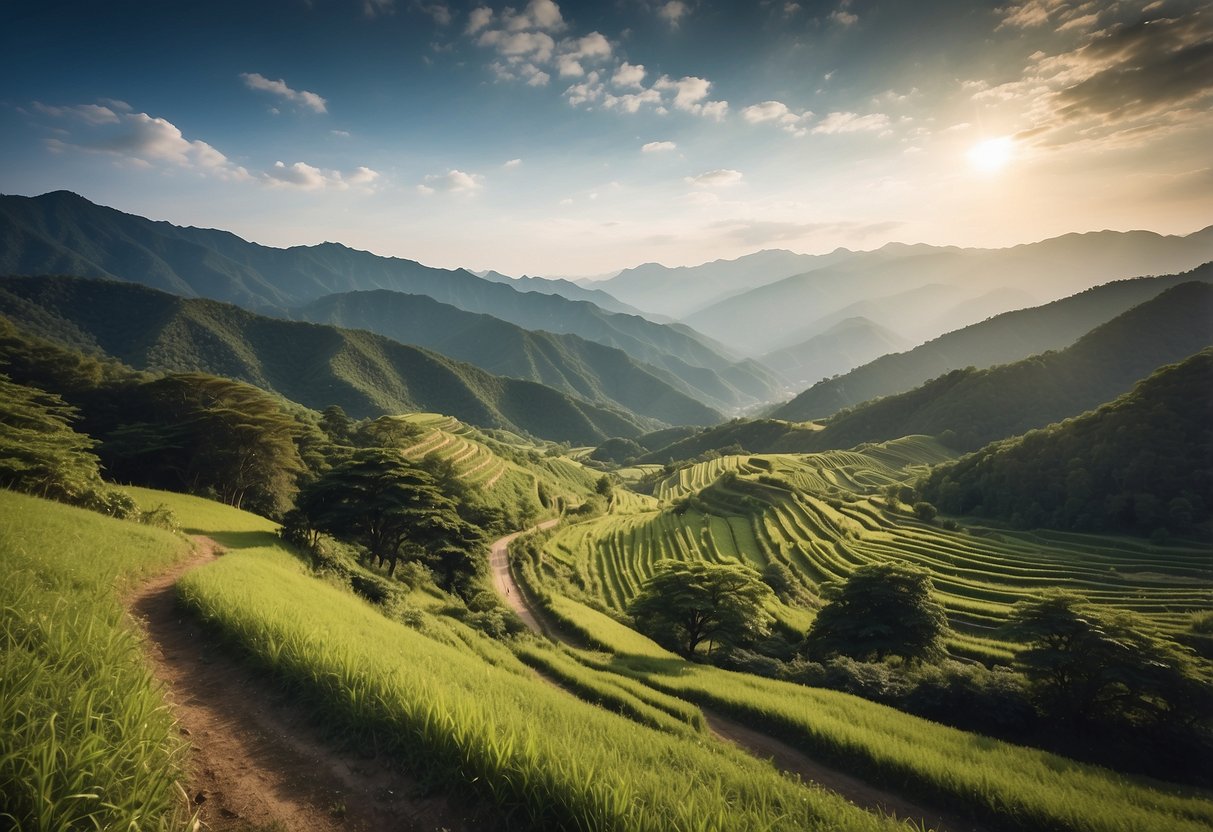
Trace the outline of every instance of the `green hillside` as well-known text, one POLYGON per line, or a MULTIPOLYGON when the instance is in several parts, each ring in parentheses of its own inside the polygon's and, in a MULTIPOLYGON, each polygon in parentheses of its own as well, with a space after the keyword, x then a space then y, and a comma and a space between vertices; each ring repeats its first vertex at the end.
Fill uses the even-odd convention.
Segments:
POLYGON ((555 440, 585 445, 612 436, 634 436, 656 426, 656 421, 572 397, 535 382, 493 376, 478 368, 371 333, 265 317, 225 304, 199 299, 185 299, 128 283, 55 277, 0 279, 0 312, 34 333, 79 348, 96 348, 137 368, 173 372, 201 371, 245 381, 318 410, 336 404, 356 418, 418 410, 442 411, 481 427, 515 430, 555 440))
POLYGON ((1092 329, 1175 286, 1193 280, 1213 282, 1213 264, 1207 264, 1189 272, 1163 277, 1144 277, 1108 283, 1046 305, 1006 313, 950 333, 903 353, 886 355, 835 378, 820 381, 771 413, 775 417, 794 421, 829 417, 838 411, 875 398, 901 393, 949 371, 972 366, 979 369, 1019 360, 1045 351, 1065 349, 1092 329))
POLYGON ((427 297, 382 291, 332 294, 298 310, 299 318, 346 328, 367 329, 403 343, 414 344, 475 365, 493 374, 534 381, 591 401, 616 405, 670 424, 708 425, 722 421, 722 415, 694 398, 709 399, 709 392, 695 390, 667 371, 640 364, 621 351, 579 337, 527 330, 489 315, 469 313, 427 297))
POLYGON ((923 496, 945 512, 998 519, 1020 527, 1039 527, 1191 535, 1211 539, 1208 523, 1213 509, 1213 349, 1206 350, 1179 364, 1161 368, 1119 399, 1081 416, 993 444, 950 465, 937 467, 922 487, 923 496))
POLYGON ((1085 412, 1117 397, 1159 367, 1183 359, 1213 344, 1213 285, 1191 281, 1172 288, 1091 331, 1067 349, 984 370, 970 369, 953 371, 906 393, 877 400, 837 414, 814 439, 815 448, 840 448, 916 433, 938 436, 948 431, 948 443, 959 450, 972 450, 994 440, 1016 435, 1085 412))
POLYGON ((468 271, 430 268, 412 261, 378 256, 334 243, 278 249, 253 244, 227 232, 174 226, 98 206, 72 193, 60 191, 33 198, 0 196, 0 274, 65 274, 131 281, 182 296, 214 299, 275 315, 333 293, 382 289, 428 296, 466 311, 490 314, 525 328, 572 334, 625 351, 633 358, 666 370, 719 401, 734 406, 773 400, 781 384, 766 368, 728 356, 723 347, 685 326, 657 324, 635 315, 609 313, 590 303, 537 292, 516 291, 512 286, 480 279, 468 271))

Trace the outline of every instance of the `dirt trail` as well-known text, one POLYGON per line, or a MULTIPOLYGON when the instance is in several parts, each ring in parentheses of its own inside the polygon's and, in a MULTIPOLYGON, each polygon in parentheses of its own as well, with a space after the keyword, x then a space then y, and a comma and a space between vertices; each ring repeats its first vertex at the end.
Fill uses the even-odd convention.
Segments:
MULTIPOLYGON (((939 832, 983 832, 983 827, 969 820, 929 809, 873 786, 860 779, 817 762, 799 750, 777 739, 708 709, 701 707, 710 729, 718 738, 731 743, 758 757, 769 760, 782 771, 797 775, 804 781, 815 783, 842 796, 859 807, 923 824, 939 832)), ((508 547, 523 531, 502 538, 492 543, 491 562, 496 589, 533 632, 547 634, 552 631, 541 623, 537 614, 528 604, 509 569, 508 547)), ((535 528, 543 529, 555 526, 558 520, 549 520, 535 528)))
POLYGON ((193 556, 141 587, 126 600, 128 608, 147 633, 154 673, 168 687, 168 698, 182 732, 190 742, 188 793, 205 829, 230 832, 272 829, 284 832, 386 831, 471 830, 484 827, 443 798, 423 797, 417 781, 393 769, 391 763, 372 754, 334 748, 304 710, 273 684, 256 674, 215 643, 215 636, 177 606, 174 585, 184 574, 215 559, 223 551, 212 539, 196 536, 193 556))

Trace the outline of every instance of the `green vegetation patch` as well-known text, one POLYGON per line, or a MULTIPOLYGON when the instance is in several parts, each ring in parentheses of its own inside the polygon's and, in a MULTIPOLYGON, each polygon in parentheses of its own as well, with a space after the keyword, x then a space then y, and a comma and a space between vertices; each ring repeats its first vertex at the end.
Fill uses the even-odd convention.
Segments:
POLYGON ((170 533, 30 497, 0 490, 0 795, 4 796, 0 825, 27 830, 111 829, 167 830, 181 828, 188 813, 177 784, 182 774, 184 748, 167 707, 142 655, 140 640, 116 597, 118 588, 165 568, 185 552, 184 541, 170 533))

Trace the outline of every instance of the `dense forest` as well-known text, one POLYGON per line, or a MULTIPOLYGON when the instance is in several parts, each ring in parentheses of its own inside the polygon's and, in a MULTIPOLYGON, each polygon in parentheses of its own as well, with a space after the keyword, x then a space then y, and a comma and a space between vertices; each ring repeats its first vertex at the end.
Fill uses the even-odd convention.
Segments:
POLYGON ((945 513, 993 518, 1021 528, 1040 527, 1153 534, 1165 540, 1170 534, 1210 536, 1208 524, 1213 507, 1213 349, 1207 349, 1181 363, 1159 369, 1129 393, 1093 412, 988 446, 956 462, 937 467, 921 486, 921 495, 945 513))

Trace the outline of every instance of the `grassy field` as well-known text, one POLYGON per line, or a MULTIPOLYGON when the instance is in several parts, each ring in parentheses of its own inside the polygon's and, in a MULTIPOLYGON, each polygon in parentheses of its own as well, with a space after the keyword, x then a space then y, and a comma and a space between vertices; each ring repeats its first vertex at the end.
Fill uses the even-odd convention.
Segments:
POLYGON ((206 505, 195 515, 189 501, 174 499, 172 505, 185 526, 208 534, 231 548, 224 558, 187 576, 179 586, 185 602, 255 662, 308 699, 348 735, 391 747, 402 759, 452 788, 472 791, 495 806, 512 827, 634 830, 785 829, 891 830, 899 826, 866 813, 831 794, 789 781, 769 766, 726 746, 701 739, 691 708, 600 672, 578 672, 566 654, 541 647, 529 654, 555 674, 576 675, 628 702, 662 724, 661 731, 587 703, 528 674, 486 662, 476 652, 390 620, 354 596, 308 575, 300 562, 264 535, 260 522, 232 509, 206 505))
POLYGON ((958 813, 967 814, 995 828, 1021 831, 1062 830, 1069 832, 1137 832, 1144 830, 1191 832, 1213 828, 1213 804, 1206 795, 1187 794, 1050 754, 950 728, 842 693, 796 685, 672 659, 621 656, 609 661, 590 660, 591 666, 618 671, 669 693, 720 711, 863 778, 958 813))
POLYGON ((189 813, 177 782, 182 773, 184 748, 172 718, 143 658, 141 641, 118 599, 119 593, 143 577, 160 572, 188 551, 188 544, 175 534, 6 491, 0 491, 0 797, 0 827, 43 832, 92 829, 168 830, 185 828, 189 813))
MULTIPOLYGON (((823 583, 842 580, 864 564, 890 560, 909 562, 928 569, 954 632, 947 645, 953 654, 995 663, 1010 660, 1012 647, 999 630, 1014 602, 1050 587, 1070 588, 1097 603, 1141 612, 1167 632, 1187 627, 1192 611, 1213 609, 1213 565, 1207 548, 1177 545, 1155 546, 1141 540, 1060 533, 1027 533, 979 528, 950 530, 914 519, 905 506, 893 511, 881 493, 886 484, 903 482, 941 453, 926 440, 911 438, 854 451, 804 455, 760 455, 728 456, 684 468, 657 485, 661 506, 646 508, 639 497, 620 502, 627 509, 559 530, 545 546, 539 582, 557 581, 563 590, 609 609, 623 611, 661 558, 720 562, 738 560, 760 569, 771 563, 785 564, 811 594, 818 594, 823 583)), ((810 612, 785 610, 777 615, 807 627, 810 612)))

